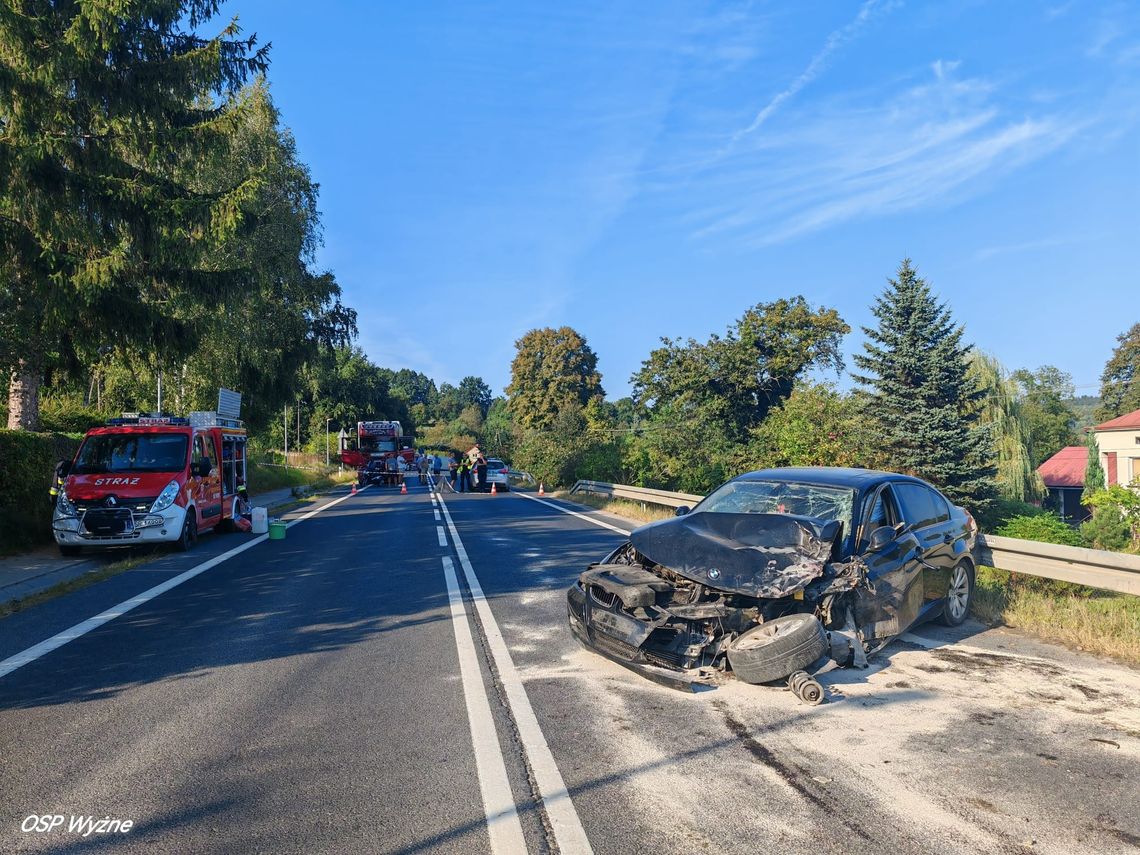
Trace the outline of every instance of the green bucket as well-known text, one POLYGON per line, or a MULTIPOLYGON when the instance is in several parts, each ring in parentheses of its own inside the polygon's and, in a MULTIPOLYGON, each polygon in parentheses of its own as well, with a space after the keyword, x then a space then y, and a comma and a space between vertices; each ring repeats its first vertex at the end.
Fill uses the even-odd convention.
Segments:
POLYGON ((285 522, 278 520, 273 520, 268 525, 268 540, 281 540, 285 539, 287 526, 285 522))

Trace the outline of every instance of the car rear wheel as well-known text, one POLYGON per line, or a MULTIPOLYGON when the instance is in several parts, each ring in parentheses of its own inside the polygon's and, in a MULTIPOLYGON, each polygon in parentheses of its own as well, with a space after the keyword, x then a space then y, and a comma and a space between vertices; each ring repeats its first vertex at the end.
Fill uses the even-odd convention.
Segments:
POLYGON ((951 573, 943 610, 942 621, 946 625, 954 627, 961 625, 967 618, 971 607, 975 584, 974 571, 967 562, 963 561, 956 565, 951 573))
POLYGON ((196 511, 192 508, 188 508, 182 530, 179 538, 176 542, 176 546, 179 551, 188 551, 193 548, 197 540, 197 530, 196 511))
POLYGON ((764 683, 782 679, 810 665, 824 655, 828 648, 827 639, 822 626, 814 616, 806 614, 796 614, 776 618, 744 633, 731 643, 727 651, 728 661, 737 677, 748 683, 764 683))

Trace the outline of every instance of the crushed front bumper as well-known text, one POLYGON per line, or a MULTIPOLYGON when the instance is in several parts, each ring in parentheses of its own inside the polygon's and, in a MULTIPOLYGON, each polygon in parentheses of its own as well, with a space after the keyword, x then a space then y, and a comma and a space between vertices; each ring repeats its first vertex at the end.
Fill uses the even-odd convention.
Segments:
POLYGON ((653 630, 652 626, 625 615, 595 607, 588 594, 576 583, 567 592, 568 619, 572 634, 586 647, 646 678, 665 686, 683 691, 696 692, 702 687, 714 685, 719 682, 717 674, 710 669, 676 669, 664 667, 650 660, 643 646, 653 630))

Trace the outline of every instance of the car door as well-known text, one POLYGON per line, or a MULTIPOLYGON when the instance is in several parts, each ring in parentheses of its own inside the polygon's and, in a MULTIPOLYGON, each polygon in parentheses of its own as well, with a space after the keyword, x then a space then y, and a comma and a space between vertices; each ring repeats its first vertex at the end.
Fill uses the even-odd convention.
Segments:
POLYGON ((919 559, 919 542, 915 534, 906 528, 907 524, 892 484, 887 483, 876 489, 865 503, 866 511, 860 531, 858 549, 863 556, 870 585, 868 589, 860 589, 856 599, 856 621, 866 640, 892 637, 906 630, 917 619, 923 604, 923 569, 919 559), (867 554, 866 547, 872 530, 884 525, 893 528, 901 534, 882 550, 867 554))
POLYGON ((211 433, 198 433, 195 437, 193 458, 195 465, 199 465, 204 461, 210 464, 210 474, 205 476, 193 476, 195 501, 201 527, 207 527, 214 524, 222 512, 221 489, 221 475, 218 465, 218 458, 211 433))
POLYGON ((897 484, 895 488, 904 516, 911 527, 924 551, 923 557, 927 565, 923 569, 924 600, 927 607, 939 606, 947 591, 951 571, 958 558, 959 546, 958 542, 965 534, 960 525, 953 520, 950 505, 942 495, 926 485, 912 482, 897 484))

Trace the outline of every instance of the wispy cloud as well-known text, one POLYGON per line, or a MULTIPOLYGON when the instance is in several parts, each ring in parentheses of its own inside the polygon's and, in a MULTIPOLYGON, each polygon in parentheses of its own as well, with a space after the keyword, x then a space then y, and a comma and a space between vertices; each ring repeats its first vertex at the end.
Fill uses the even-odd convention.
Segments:
POLYGON ((781 91, 771 98, 756 115, 748 126, 736 132, 731 138, 729 143, 730 147, 759 129, 784 104, 812 82, 823 72, 834 53, 857 36, 877 10, 889 9, 891 4, 885 4, 878 0, 865 0, 854 19, 843 27, 830 33, 821 49, 813 56, 804 70, 781 91))
POLYGON ((981 248, 975 253, 975 260, 980 261, 985 261, 997 256, 1023 253, 1085 243, 1106 238, 1105 234, 1078 234, 1064 233, 1051 235, 1031 240, 1008 244, 994 245, 981 248))
POLYGON ((718 202, 698 209, 689 220, 693 237, 702 240, 721 235, 753 247, 773 244, 840 223, 951 202, 984 189, 1007 173, 1066 144, 1088 120, 1058 113, 1036 116, 1010 115, 1000 107, 993 82, 979 78, 957 79, 958 62, 939 59, 930 65, 932 77, 876 104, 862 103, 848 95, 813 105, 811 112, 798 111, 775 133, 700 174, 704 190, 718 202))

